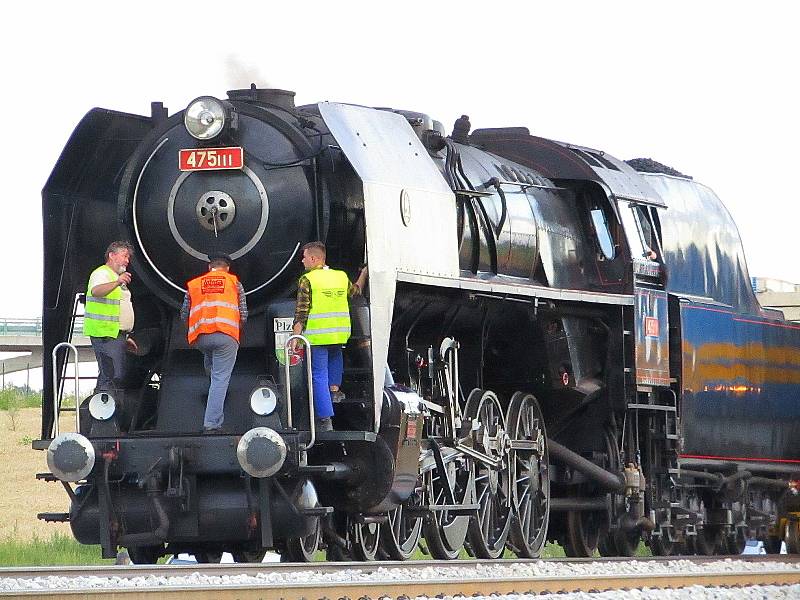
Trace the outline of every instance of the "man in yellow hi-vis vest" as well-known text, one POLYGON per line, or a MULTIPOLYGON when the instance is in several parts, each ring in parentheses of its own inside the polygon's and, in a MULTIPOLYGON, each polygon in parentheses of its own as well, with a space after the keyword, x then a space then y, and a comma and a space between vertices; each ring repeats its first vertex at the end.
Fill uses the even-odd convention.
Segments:
POLYGON ((126 348, 127 335, 134 327, 134 315, 130 292, 127 287, 131 280, 131 275, 127 270, 133 248, 128 241, 114 241, 108 247, 105 254, 106 262, 91 273, 87 287, 84 320, 84 334, 89 337, 97 360, 98 372, 96 391, 107 391, 120 388, 125 374, 126 348))
POLYGON ((343 366, 342 347, 350 337, 349 297, 361 293, 367 276, 366 268, 362 269, 355 283, 351 283, 343 271, 331 269, 326 265, 326 249, 321 241, 307 243, 303 248, 302 262, 307 272, 300 279, 298 284, 297 303, 293 327, 293 334, 303 333, 312 346, 311 358, 312 368, 312 384, 316 417, 316 428, 321 431, 332 431, 333 397, 343 395, 339 389, 342 382, 343 366))

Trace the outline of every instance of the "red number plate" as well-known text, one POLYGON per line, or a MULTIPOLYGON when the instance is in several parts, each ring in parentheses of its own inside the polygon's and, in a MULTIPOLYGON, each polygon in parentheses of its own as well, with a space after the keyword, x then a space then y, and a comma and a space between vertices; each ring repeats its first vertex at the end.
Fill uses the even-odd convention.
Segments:
POLYGON ((659 322, 657 318, 651 317, 645 317, 645 337, 659 337, 659 322))
POLYGON ((181 171, 219 170, 224 169, 241 169, 243 166, 243 147, 225 147, 223 148, 185 149, 179 150, 179 167, 181 171))

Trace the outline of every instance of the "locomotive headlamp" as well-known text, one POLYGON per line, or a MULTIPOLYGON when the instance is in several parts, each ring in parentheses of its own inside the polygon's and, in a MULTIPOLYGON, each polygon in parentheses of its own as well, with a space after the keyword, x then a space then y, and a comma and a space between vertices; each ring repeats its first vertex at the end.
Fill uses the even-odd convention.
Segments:
POLYGON ((85 478, 91 471, 95 463, 95 451, 90 441, 81 434, 69 432, 59 435, 51 441, 47 451, 47 463, 52 473, 62 481, 76 482, 85 478))
POLYGON ((287 454, 287 450, 285 442, 277 432, 267 427, 257 427, 246 432, 239 441, 237 448, 237 458, 243 470, 253 477, 261 478, 270 476, 278 472, 283 465, 287 454))
POLYGON ((192 101, 184 112, 184 123, 187 130, 193 137, 199 140, 208 140, 212 139, 221 133, 229 119, 229 114, 228 106, 220 100, 209 96, 203 96, 192 101))
POLYGON ((256 415, 265 416, 272 414, 277 406, 277 394, 272 388, 265 386, 258 387, 251 393, 250 400, 251 409, 256 415))
POLYGON ((89 402, 88 409, 91 416, 98 421, 105 421, 109 419, 114 415, 116 408, 116 403, 114 397, 110 394, 106 392, 100 392, 92 396, 89 402))

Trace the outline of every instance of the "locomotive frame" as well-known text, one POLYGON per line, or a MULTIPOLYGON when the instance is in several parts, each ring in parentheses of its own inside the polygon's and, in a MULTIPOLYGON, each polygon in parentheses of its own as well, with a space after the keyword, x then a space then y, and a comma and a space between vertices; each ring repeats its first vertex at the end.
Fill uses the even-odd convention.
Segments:
POLYGON ((755 302, 735 224, 711 190, 684 177, 640 173, 605 152, 531 136, 524 127, 472 131, 464 116, 447 138, 441 125, 422 113, 328 103, 296 108, 290 91, 252 89, 229 92, 224 133, 214 140, 193 140, 159 103, 148 118, 94 109, 77 128, 43 190, 45 228, 44 350, 49 353, 68 338, 76 315, 74 301, 104 240, 93 226, 114 224, 113 237, 131 237, 137 243, 133 290, 141 349, 124 389, 92 395, 81 403, 76 433, 57 434, 65 367, 63 354, 44 370, 56 384, 44 394, 42 436, 33 446, 47 451, 51 472, 41 478, 62 482, 71 499, 70 512, 40 514, 46 520, 69 521, 79 542, 100 544, 105 557, 126 545, 135 562, 153 562, 164 553, 192 552, 202 561, 216 561, 225 549, 242 561, 258 560, 270 548, 289 560, 309 560, 324 546, 330 558, 409 558, 424 536, 427 552, 439 559, 456 559, 464 548, 475 557, 498 558, 507 548, 522 557, 538 557, 547 539, 561 542, 569 556, 632 555, 644 540, 655 554, 740 552, 747 537, 759 537, 772 552, 785 540, 791 552, 800 550, 795 474, 800 470, 800 329, 755 302), (337 405, 334 432, 315 432, 305 361, 287 354, 295 258, 302 242, 317 238, 328 242, 330 262, 349 271, 369 259, 368 300, 352 305, 353 337, 347 346, 346 401, 337 405), (203 437, 196 431, 204 381, 176 314, 181 287, 212 249, 232 254, 254 307, 226 403, 227 433, 203 437), (208 173, 180 172, 176 158, 189 148, 243 147, 244 167, 208 173), (200 223, 200 203, 210 195, 237 204, 225 229, 200 223), (757 417, 765 430, 747 427, 757 417))

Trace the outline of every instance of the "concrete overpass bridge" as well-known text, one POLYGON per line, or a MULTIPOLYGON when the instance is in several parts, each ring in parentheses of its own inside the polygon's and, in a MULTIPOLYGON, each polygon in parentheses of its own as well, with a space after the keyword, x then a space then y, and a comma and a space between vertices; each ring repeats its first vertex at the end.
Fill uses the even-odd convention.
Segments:
MULTIPOLYGON (((42 328, 41 319, 22 319, 0 318, 0 352, 19 353, 30 353, 22 356, 0 359, 0 372, 6 374, 38 368, 42 366, 43 357, 42 344, 42 328)), ((89 338, 81 334, 73 336, 72 342, 78 350, 79 362, 96 362, 89 338)), ((75 328, 78 332, 82 330, 82 319, 78 318, 75 328)), ((52 360, 48 356, 46 360, 52 360)))

